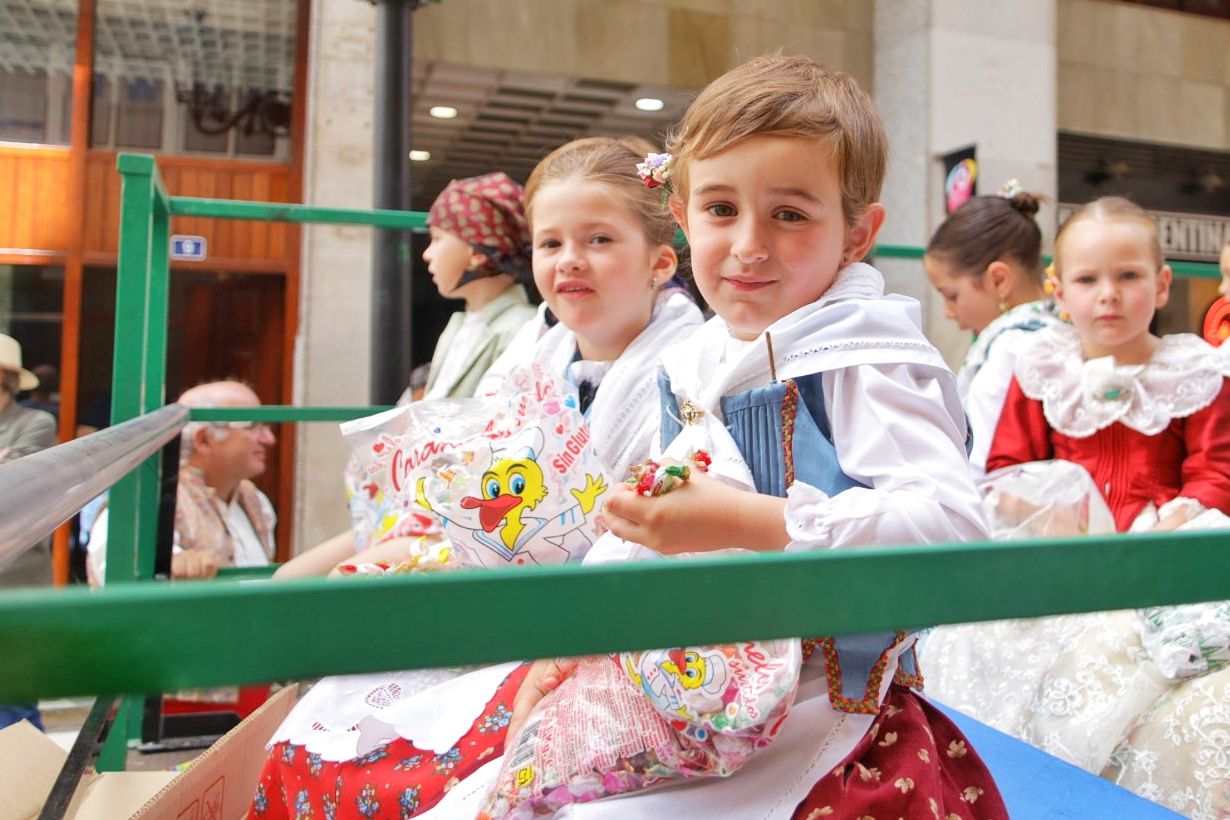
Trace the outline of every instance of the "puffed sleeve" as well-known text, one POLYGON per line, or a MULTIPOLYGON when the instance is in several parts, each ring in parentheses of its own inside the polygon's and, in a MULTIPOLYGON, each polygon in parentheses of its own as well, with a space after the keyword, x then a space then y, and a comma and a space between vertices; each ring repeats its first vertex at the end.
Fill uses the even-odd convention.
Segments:
POLYGON ((1050 427, 1045 418, 1042 403, 1027 397, 1014 376, 1009 386, 986 460, 986 472, 1017 464, 1050 459, 1053 455, 1050 433, 1050 427))
POLYGON ((1179 496, 1197 500, 1206 507, 1215 508, 1230 515, 1230 379, 1223 379, 1222 389, 1211 404, 1187 418, 1184 428, 1187 455, 1183 462, 1181 471, 1182 487, 1179 496))
POLYGON ((788 492, 786 514, 790 551, 835 547, 986 540, 988 533, 965 454, 966 426, 951 372, 919 364, 857 365, 823 374, 825 401, 838 460, 845 475, 866 486, 853 488, 831 498, 818 489, 797 481, 788 492))

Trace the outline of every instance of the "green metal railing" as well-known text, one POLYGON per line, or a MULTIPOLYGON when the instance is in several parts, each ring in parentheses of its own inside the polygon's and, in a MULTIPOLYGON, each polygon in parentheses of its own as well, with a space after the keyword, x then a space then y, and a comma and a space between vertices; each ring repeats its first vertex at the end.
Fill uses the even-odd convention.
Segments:
MULTIPOLYGON (((272 584, 244 583, 249 573, 231 571, 215 582, 132 584, 152 576, 160 464, 151 457, 112 490, 107 589, 15 592, 0 597, 1 702, 73 694, 120 694, 395 668, 412 668, 754 638, 822 634, 1230 598, 1230 556, 1224 533, 1164 534, 1053 541, 872 548, 815 553, 659 562, 591 568, 560 566, 404 576, 340 583, 315 579, 272 584)), ((422 214, 167 197, 151 156, 121 155, 117 163, 123 179, 113 416, 118 423, 164 405, 169 221, 175 215, 410 228, 423 225, 422 214)), ((193 420, 337 421, 379 409, 359 407, 192 410, 193 420)), ((116 722, 108 766, 121 768, 123 748, 141 710, 131 698, 116 722)), ((921 248, 880 246, 880 257, 919 258, 921 248)), ((1207 276, 1212 266, 1191 266, 1184 275, 1207 276)))

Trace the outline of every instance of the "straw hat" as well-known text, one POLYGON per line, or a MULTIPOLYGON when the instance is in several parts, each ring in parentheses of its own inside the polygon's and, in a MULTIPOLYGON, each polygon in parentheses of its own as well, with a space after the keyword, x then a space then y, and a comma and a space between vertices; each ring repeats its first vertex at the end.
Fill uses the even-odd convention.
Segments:
POLYGON ((0 369, 14 371, 19 374, 19 381, 18 388, 24 391, 33 390, 38 386, 39 380, 36 375, 22 367, 21 346, 15 339, 7 335, 0 334, 0 369))

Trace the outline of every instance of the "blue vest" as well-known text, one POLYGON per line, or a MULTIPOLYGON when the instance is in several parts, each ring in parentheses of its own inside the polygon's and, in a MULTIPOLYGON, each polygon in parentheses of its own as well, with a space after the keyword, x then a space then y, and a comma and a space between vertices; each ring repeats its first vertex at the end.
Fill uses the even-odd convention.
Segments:
MULTIPOLYGON (((759 493, 781 497, 796 479, 833 496, 847 489, 864 486, 841 471, 824 406, 821 373, 780 381, 720 399, 723 419, 750 470, 759 493)), ((880 683, 892 649, 909 635, 903 630, 804 639, 805 647, 823 652, 830 698, 835 708, 845 712, 872 713, 878 711, 880 683)), ((682 430, 678 401, 671 388, 669 377, 662 371, 658 374, 662 409, 661 436, 664 449, 682 430)), ((895 680, 905 685, 922 687, 913 650, 901 655, 895 680)))

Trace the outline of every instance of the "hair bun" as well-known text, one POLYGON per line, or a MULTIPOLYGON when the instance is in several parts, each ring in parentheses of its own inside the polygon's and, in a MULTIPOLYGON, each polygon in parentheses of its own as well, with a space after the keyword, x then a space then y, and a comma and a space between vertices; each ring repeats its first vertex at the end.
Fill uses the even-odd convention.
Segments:
POLYGON ((1013 195, 1008 201, 1014 209, 1027 217, 1031 218, 1039 212, 1041 196, 1031 192, 1023 191, 1013 195))

